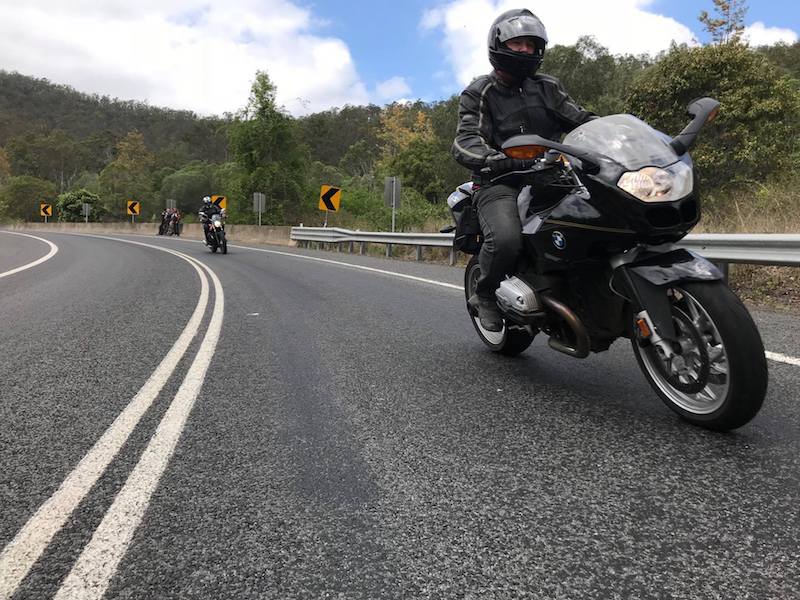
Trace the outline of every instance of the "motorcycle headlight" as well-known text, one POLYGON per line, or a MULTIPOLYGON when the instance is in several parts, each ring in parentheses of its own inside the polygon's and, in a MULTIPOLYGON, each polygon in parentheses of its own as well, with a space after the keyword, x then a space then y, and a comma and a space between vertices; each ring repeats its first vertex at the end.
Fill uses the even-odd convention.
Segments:
POLYGON ((667 202, 677 200, 691 193, 693 184, 692 169, 682 161, 664 168, 646 167, 637 171, 627 172, 622 175, 617 183, 618 187, 622 189, 640 200, 647 202, 667 202))
POLYGON ((219 228, 221 227, 221 221, 217 220, 214 220, 213 223, 214 227, 219 228))

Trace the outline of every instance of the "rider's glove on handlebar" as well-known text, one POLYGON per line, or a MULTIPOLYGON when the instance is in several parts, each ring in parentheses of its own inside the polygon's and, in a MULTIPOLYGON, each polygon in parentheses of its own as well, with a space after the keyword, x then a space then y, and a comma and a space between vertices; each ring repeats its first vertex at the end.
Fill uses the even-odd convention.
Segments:
POLYGON ((486 165, 488 165, 481 170, 494 176, 513 171, 519 171, 528 169, 533 165, 533 161, 505 157, 500 159, 487 161, 486 165))

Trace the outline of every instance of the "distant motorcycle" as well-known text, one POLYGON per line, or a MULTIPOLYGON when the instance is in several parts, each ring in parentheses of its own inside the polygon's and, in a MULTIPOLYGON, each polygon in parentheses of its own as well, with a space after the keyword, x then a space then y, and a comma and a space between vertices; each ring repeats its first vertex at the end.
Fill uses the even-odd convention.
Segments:
MULTIPOLYGON (((718 267, 695 253, 672 246, 698 224, 701 206, 691 159, 687 153, 702 126, 715 117, 720 103, 710 98, 700 98, 688 106, 692 122, 673 139, 630 115, 612 115, 592 120, 571 131, 561 144, 535 135, 520 135, 507 140, 502 149, 509 157, 534 160, 532 168, 498 176, 520 184, 519 206, 525 249, 513 276, 502 282, 495 296, 505 322, 501 332, 484 330, 470 301, 481 273, 477 255, 468 262, 465 273, 467 309, 479 337, 491 350, 511 357, 525 350, 540 330, 548 336, 551 348, 578 359, 607 349, 618 337, 630 338, 638 365, 653 389, 671 410, 693 424, 716 430, 730 430, 744 425, 759 412, 766 394, 768 373, 762 339, 748 311, 726 284, 718 267)), ((472 202, 472 183, 462 186, 447 199, 456 223, 455 246, 476 255, 482 239, 472 202)))
POLYGON ((227 241, 224 228, 225 212, 214 213, 209 216, 203 211, 198 212, 202 223, 207 224, 206 231, 206 241, 212 253, 216 253, 219 248, 223 254, 227 254, 227 241))

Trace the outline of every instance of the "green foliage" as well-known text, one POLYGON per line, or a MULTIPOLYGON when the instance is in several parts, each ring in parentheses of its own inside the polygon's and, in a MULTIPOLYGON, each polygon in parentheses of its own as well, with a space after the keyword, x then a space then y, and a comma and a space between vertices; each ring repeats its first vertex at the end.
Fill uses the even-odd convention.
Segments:
POLYGON ((303 186, 306 157, 297 139, 292 119, 277 108, 275 97, 276 90, 267 73, 258 72, 251 89, 251 95, 248 104, 229 127, 230 149, 235 161, 250 175, 237 181, 234 196, 237 206, 231 208, 231 216, 250 222, 254 219, 252 211, 247 208, 255 191, 266 195, 266 211, 262 216, 262 224, 283 224, 286 219, 300 213, 304 191, 303 186))
POLYGON ((201 163, 188 165, 182 169, 168 175, 164 178, 159 190, 160 206, 166 206, 166 200, 175 200, 176 207, 184 213, 193 213, 198 211, 203 197, 217 192, 213 189, 211 182, 211 168, 201 163))
POLYGON ((767 57, 768 60, 777 66, 785 73, 796 79, 800 79, 800 41, 790 45, 782 42, 771 46, 758 47, 757 51, 767 57))
POLYGON ((600 115, 615 114, 622 112, 624 107, 623 94, 638 72, 653 62, 646 55, 638 56, 627 55, 621 56, 613 56, 591 36, 580 37, 574 46, 555 46, 547 52, 544 65, 544 71, 558 78, 575 101, 587 109, 600 115))
POLYGON ((96 222, 102 220, 107 213, 98 196, 84 189, 80 189, 59 195, 56 202, 56 209, 58 213, 58 220, 64 222, 83 222, 85 218, 82 212, 82 207, 84 203, 90 204, 91 206, 89 217, 89 222, 96 222))
POLYGON ((695 48, 675 47, 654 65, 642 73, 630 88, 626 101, 631 111, 658 129, 672 135, 677 134, 687 124, 686 107, 692 99, 702 96, 711 96, 722 102, 719 117, 701 131, 698 145, 691 152, 703 182, 714 187, 738 180, 763 180, 768 173, 794 168, 800 122, 800 98, 797 81, 783 74, 763 56, 740 44, 729 43, 695 48))
POLYGON ((0 188, 0 220, 39 220, 39 206, 40 202, 52 203, 56 196, 56 186, 51 182, 27 175, 7 177, 0 188))

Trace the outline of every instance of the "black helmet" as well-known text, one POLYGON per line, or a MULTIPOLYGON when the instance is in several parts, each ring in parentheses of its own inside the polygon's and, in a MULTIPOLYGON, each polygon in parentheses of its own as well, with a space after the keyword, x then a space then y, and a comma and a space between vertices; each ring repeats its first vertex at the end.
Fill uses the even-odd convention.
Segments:
POLYGON ((492 65, 495 69, 506 72, 519 79, 523 79, 535 74, 542 62, 546 45, 548 40, 545 28, 541 21, 530 11, 526 9, 512 9, 501 14, 493 23, 490 29, 488 39, 489 58, 492 65), (536 51, 532 54, 528 54, 511 50, 504 45, 506 41, 520 37, 533 37, 536 42, 536 51))

